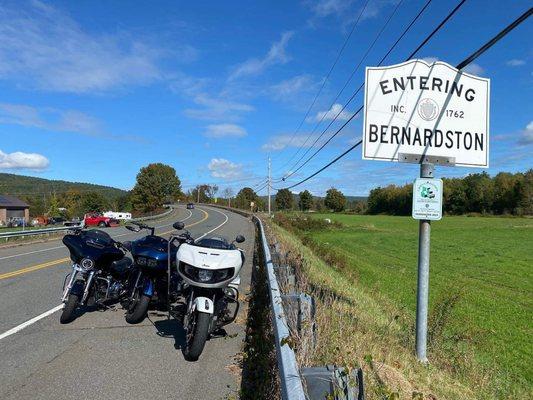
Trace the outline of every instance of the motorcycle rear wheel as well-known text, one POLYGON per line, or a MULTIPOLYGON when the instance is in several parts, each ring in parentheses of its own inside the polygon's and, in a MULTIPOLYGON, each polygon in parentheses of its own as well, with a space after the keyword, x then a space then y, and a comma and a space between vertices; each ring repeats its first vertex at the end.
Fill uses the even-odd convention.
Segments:
POLYGON ((187 361, 197 361, 203 350, 208 337, 211 315, 206 313, 195 311, 192 319, 189 323, 189 327, 187 328, 193 331, 187 334, 187 341, 186 346, 183 352, 184 356, 187 361))
POLYGON ((60 323, 62 324, 66 324, 71 322, 75 319, 74 312, 79 302, 79 295, 71 293, 68 298, 67 302, 66 302, 61 315, 60 318, 60 323))

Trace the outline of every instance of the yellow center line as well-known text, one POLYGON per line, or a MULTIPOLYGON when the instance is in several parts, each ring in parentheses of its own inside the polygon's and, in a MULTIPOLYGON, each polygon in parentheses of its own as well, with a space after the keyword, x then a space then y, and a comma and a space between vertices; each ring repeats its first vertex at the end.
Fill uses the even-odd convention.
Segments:
MULTIPOLYGON (((198 224, 204 221, 209 217, 209 213, 207 211, 197 208, 204 213, 204 217, 200 220, 196 222, 186 225, 185 224, 185 228, 189 228, 190 227, 198 224)), ((157 234, 160 235, 164 235, 176 231, 174 230, 171 230, 157 234)))
MULTIPOLYGON (((51 261, 27 267, 13 271, 2 274, 0 274, 0 280, 9 278, 23 274, 31 272, 45 268, 61 264, 70 260, 70 257, 60 259, 51 261)), ((204 213, 204 217, 198 221, 185 226, 187 228, 198 224, 204 221, 209 217, 209 213, 202 209, 198 209, 204 213)), ((158 235, 164 235, 172 232, 175 230, 171 230, 166 232, 161 233, 158 235)))
POLYGON ((40 264, 24 268, 14 271, 2 274, 0 274, 0 280, 6 279, 12 277, 30 272, 49 267, 63 263, 68 261, 71 259, 68 257, 60 259, 40 264))

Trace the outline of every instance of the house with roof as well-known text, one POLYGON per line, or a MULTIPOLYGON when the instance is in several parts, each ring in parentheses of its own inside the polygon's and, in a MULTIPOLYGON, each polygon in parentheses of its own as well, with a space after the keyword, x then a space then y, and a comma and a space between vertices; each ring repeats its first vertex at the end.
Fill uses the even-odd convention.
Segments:
POLYGON ((16 217, 20 217, 24 218, 28 223, 29 219, 29 205, 23 201, 13 196, 5 195, 0 195, 0 223, 7 223, 11 218, 16 217))

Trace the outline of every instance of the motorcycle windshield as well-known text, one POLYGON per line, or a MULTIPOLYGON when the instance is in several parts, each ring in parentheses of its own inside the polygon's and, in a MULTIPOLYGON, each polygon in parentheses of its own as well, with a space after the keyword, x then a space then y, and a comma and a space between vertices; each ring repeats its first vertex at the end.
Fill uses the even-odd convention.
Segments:
POLYGON ((123 253, 114 246, 114 240, 105 232, 97 230, 90 230, 88 231, 83 231, 78 234, 68 234, 63 237, 63 242, 69 250, 71 258, 74 262, 78 262, 84 258, 91 258, 97 263, 103 260, 116 260, 123 257, 123 253))

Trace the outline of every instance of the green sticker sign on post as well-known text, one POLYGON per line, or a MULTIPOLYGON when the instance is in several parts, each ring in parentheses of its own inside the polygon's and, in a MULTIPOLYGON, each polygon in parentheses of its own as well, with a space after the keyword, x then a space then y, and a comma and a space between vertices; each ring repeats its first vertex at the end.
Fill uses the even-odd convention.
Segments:
POLYGON ((443 183, 441 179, 431 178, 417 178, 414 183, 413 187, 412 216, 414 219, 423 220, 440 220, 442 217, 442 207, 443 183))

